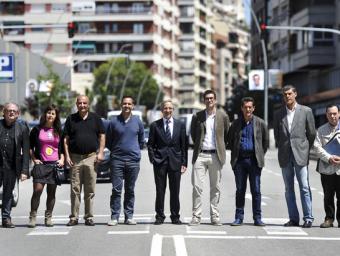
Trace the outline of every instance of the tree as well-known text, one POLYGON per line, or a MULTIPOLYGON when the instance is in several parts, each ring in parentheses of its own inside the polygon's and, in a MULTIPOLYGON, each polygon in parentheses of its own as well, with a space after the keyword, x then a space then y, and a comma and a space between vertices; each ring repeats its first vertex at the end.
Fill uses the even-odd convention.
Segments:
POLYGON ((75 101, 75 95, 70 94, 70 89, 67 84, 62 82, 58 74, 54 72, 51 64, 44 60, 44 63, 47 69, 47 74, 43 75, 39 74, 37 80, 39 85, 40 84, 45 81, 48 81, 50 85, 50 90, 47 92, 36 91, 32 97, 25 99, 25 104, 27 111, 35 118, 33 119, 38 119, 40 115, 47 106, 51 104, 55 104, 59 108, 61 117, 66 117, 70 112, 75 101))
POLYGON ((141 95, 140 105, 145 105, 147 109, 151 109, 153 107, 158 90, 157 82, 153 78, 152 73, 143 63, 135 62, 129 62, 124 58, 120 58, 116 59, 112 59, 108 62, 101 65, 93 71, 95 79, 93 86, 92 94, 96 99, 95 112, 105 118, 109 108, 108 99, 110 95, 115 99, 114 105, 119 106, 119 102, 121 94, 133 96, 136 100, 144 78, 147 76, 141 95), (106 78, 111 66, 113 65, 109 80, 108 86, 106 86, 106 78), (125 78, 126 82, 125 88, 122 90, 125 78), (129 76, 127 77, 128 72, 129 76))

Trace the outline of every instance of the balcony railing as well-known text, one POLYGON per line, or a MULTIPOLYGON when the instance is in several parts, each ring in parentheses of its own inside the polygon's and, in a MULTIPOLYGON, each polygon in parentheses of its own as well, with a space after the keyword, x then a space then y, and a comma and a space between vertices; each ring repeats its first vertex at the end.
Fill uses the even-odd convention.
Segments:
POLYGON ((99 6, 98 6, 95 13, 98 14, 149 14, 152 12, 152 8, 150 7, 144 7, 140 8, 132 7, 127 7, 109 8, 102 8, 99 6))

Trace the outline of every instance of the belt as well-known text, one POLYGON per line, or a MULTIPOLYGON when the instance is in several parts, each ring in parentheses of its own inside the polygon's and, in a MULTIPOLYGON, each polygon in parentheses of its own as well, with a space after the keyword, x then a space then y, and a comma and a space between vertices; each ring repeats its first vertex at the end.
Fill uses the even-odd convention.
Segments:
POLYGON ((93 153, 85 154, 72 154, 75 155, 77 157, 82 158, 80 159, 85 159, 93 156, 96 155, 96 152, 91 152, 93 153))
POLYGON ((216 150, 201 150, 201 153, 211 154, 216 153, 216 150))

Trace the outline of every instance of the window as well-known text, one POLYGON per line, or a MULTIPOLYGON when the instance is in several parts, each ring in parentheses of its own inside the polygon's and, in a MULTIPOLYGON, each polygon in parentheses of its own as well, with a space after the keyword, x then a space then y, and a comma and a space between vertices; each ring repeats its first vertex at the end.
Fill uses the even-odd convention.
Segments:
POLYGON ((135 13, 140 13, 144 11, 144 7, 143 3, 133 3, 132 6, 132 12, 135 13))
POLYGON ((45 13, 45 5, 43 4, 32 4, 31 6, 30 13, 45 13))
POLYGON ((143 52, 144 51, 144 47, 143 43, 134 43, 133 46, 133 52, 143 52))
POLYGON ((78 66, 78 72, 81 73, 87 73, 91 72, 91 63, 87 62, 81 62, 83 63, 79 63, 78 66))
POLYGON ((111 12, 114 13, 118 13, 119 11, 119 5, 117 3, 113 3, 111 7, 111 12))
POLYGON ((190 41, 192 40, 188 41, 181 41, 180 43, 180 47, 182 51, 193 51, 195 47, 195 45, 194 41, 190 41))
POLYGON ((110 53, 110 43, 105 43, 104 46, 104 53, 110 53))
POLYGON ((79 23, 78 26, 79 33, 86 33, 91 28, 90 23, 79 23))
POLYGON ((51 13, 62 13, 67 12, 67 5, 65 4, 52 4, 51 9, 51 13))
POLYGON ((110 24, 104 24, 104 33, 106 34, 110 33, 110 24))
POLYGON ((118 32, 118 24, 117 23, 113 23, 112 26, 112 32, 118 32))
POLYGON ((141 23, 135 23, 137 24, 133 24, 133 33, 136 34, 143 34, 144 32, 144 25, 141 23))

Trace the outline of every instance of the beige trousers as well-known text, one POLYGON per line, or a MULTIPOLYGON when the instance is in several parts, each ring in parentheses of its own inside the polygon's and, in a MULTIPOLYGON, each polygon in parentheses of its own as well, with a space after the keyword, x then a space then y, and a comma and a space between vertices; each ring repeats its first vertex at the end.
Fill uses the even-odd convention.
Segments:
POLYGON ((200 219, 202 214, 202 200, 201 200, 203 191, 204 179, 208 171, 210 183, 210 215, 212 219, 219 218, 219 214, 218 205, 220 198, 220 192, 221 172, 222 166, 220 162, 217 157, 216 153, 200 153, 193 167, 192 175, 193 195, 192 193, 193 205, 193 216, 200 219))
POLYGON ((94 163, 96 156, 95 152, 91 154, 85 155, 71 154, 71 159, 74 165, 71 169, 71 212, 70 219, 74 220, 79 218, 79 209, 81 201, 81 196, 82 184, 84 187, 84 194, 85 210, 84 219, 89 219, 93 218, 93 205, 95 193, 96 177, 97 175, 94 167, 94 163))

